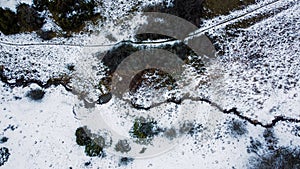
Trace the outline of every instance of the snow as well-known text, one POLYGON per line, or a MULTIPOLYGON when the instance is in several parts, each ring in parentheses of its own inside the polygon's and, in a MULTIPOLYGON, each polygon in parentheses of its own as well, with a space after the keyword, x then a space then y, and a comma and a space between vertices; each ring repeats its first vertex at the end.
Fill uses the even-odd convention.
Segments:
MULTIPOLYGON (((120 155, 116 154, 112 148, 107 151, 107 156, 103 158, 86 156, 83 148, 76 144, 75 132, 77 128, 86 125, 85 116, 92 118, 96 116, 81 114, 73 114, 73 110, 83 103, 78 96, 66 91, 62 86, 52 87, 45 90, 45 97, 39 101, 33 101, 26 97, 27 91, 40 87, 35 84, 25 87, 16 87, 12 89, 0 81, 0 135, 10 139, 0 145, 8 148, 11 154, 8 161, 1 167, 5 169, 32 168, 109 168, 169 169, 228 168, 246 168, 252 155, 246 151, 250 143, 250 137, 263 141, 262 134, 265 129, 248 123, 246 127, 248 133, 237 137, 228 134, 225 122, 237 116, 223 114, 208 104, 186 100, 180 108, 191 113, 194 118, 210 129, 207 135, 191 136, 181 139, 179 143, 172 143, 171 150, 150 158, 136 158, 131 164, 119 166, 120 155), (90 166, 85 166, 85 162, 91 162, 90 166), (11 129, 3 130, 12 125, 11 129)), ((300 5, 298 1, 286 0, 268 6, 269 10, 292 3, 289 8, 274 16, 236 33, 237 37, 226 37, 225 42, 227 48, 224 55, 220 57, 208 67, 210 73, 204 78, 211 84, 203 88, 199 87, 200 77, 195 78, 192 72, 185 72, 190 84, 183 90, 196 89, 190 93, 194 96, 201 95, 207 96, 222 107, 228 109, 235 107, 246 116, 268 123, 276 116, 281 115, 289 117, 299 118, 300 102, 300 70, 300 60, 299 56, 300 36, 300 5), (254 54, 259 54, 263 56, 255 59, 249 59, 254 54)), ((72 84, 80 90, 91 89, 101 76, 95 76, 102 67, 97 64, 96 53, 108 50, 110 45, 103 47, 92 47, 87 45, 114 44, 122 40, 130 38, 138 24, 146 21, 136 16, 134 24, 127 24, 131 27, 116 26, 113 22, 108 24, 101 30, 97 27, 90 26, 86 28, 99 30, 97 34, 87 35, 75 35, 69 39, 58 38, 45 42, 38 38, 35 33, 26 33, 8 36, 0 35, 0 64, 10 70, 6 75, 13 79, 23 75, 29 79, 38 79, 45 82, 51 77, 56 77, 63 74, 74 75, 72 84), (74 64, 76 71, 75 75, 65 68, 67 64, 74 64), (17 46, 1 42, 23 44, 36 44, 27 46, 17 46)), ((131 126, 134 118, 143 113, 154 113, 158 111, 134 111, 114 97, 108 104, 96 106, 94 113, 101 112, 101 116, 112 129, 118 130, 124 136, 129 136, 126 132, 131 126)), ((275 134, 279 139, 279 145, 291 146, 300 145, 300 137, 294 135, 291 130, 298 125, 284 122, 279 122, 274 128, 275 134)), ((121 8, 126 9, 124 13, 119 10, 105 11, 106 16, 116 20, 125 14, 135 3, 123 4, 119 1, 105 1, 104 6, 115 9, 121 8)), ((233 12, 229 15, 205 21, 205 28, 245 13, 272 1, 266 0, 256 3, 243 10, 233 12)), ((174 114, 171 123, 165 114, 157 114, 161 124, 176 123, 179 119, 174 114)), ((22 1, 2 0, 0 6, 14 9, 15 5, 22 1)), ((208 33, 222 37, 226 33, 221 25, 208 33)), ((157 109, 173 107, 171 105, 163 105, 157 109)), ((51 29, 51 24, 44 28, 51 29)), ((148 149, 156 150, 154 146, 148 149)), ((29 0, 25 2, 31 4, 29 0)))

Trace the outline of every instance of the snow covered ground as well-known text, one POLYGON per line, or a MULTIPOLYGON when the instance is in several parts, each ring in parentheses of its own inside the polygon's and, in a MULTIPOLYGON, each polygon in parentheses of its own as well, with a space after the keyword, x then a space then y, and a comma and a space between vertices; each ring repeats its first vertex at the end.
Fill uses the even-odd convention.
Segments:
MULTIPOLYGON (((36 83, 28 86, 12 88, 0 81, 0 138, 9 138, 6 142, 0 142, 0 147, 8 147, 10 155, 8 159, 1 167, 9 169, 34 168, 71 168, 105 168, 172 169, 225 168, 255 168, 250 159, 257 155, 248 151, 252 140, 259 140, 263 146, 259 151, 268 152, 264 134, 266 129, 259 125, 254 125, 232 114, 224 114, 211 105, 205 102, 189 101, 184 102, 182 106, 188 106, 188 110, 196 114, 195 119, 202 123, 203 118, 208 122, 206 113, 218 120, 208 138, 200 134, 188 135, 168 151, 162 154, 149 158, 137 158, 127 164, 120 163, 121 156, 109 151, 105 157, 87 157, 84 151, 84 147, 77 145, 75 134, 77 128, 86 124, 76 112, 76 106, 81 104, 82 100, 62 86, 51 86, 45 90, 45 95, 42 100, 34 101, 26 96, 31 89, 41 88, 36 83)), ((207 88, 195 88, 192 95, 206 95, 222 108, 227 109, 236 108, 242 115, 266 124, 271 123, 276 116, 282 116, 295 119, 300 119, 300 46, 300 0, 287 0, 278 2, 260 10, 275 10, 279 6, 288 6, 288 8, 247 28, 227 31, 224 24, 208 31, 209 35, 223 38, 224 54, 218 57, 208 68, 212 72, 207 88), (228 36, 229 31, 233 36, 228 36)), ((83 72, 92 77, 80 77, 84 80, 98 81, 100 77, 95 77, 97 73, 93 66, 98 66, 95 61, 94 53, 105 51, 112 46, 106 46, 97 48, 83 45, 100 44, 114 44, 122 40, 132 38, 136 25, 124 29, 116 27, 112 28, 109 23, 98 34, 86 35, 75 35, 70 38, 57 38, 44 42, 34 33, 26 33, 7 36, 0 34, 0 65, 4 66, 4 72, 10 83, 22 76, 26 79, 37 79, 45 83, 51 78, 63 75, 71 76, 75 74, 67 66, 74 65, 77 78, 83 72), (35 45, 20 46, 11 44, 33 44, 35 45)), ((299 123, 285 121, 276 123, 272 130, 278 141, 277 146, 296 147, 300 145, 299 123)), ((117 128, 120 122, 115 115, 125 115, 119 112, 127 109, 113 98, 108 104, 98 105, 97 110, 104 114, 108 124, 117 128)), ((204 27, 209 27, 240 15, 270 2, 265 0, 230 14, 210 20, 204 21, 204 27)), ((0 6, 14 9, 14 5, 20 1, 2 0, 0 6)), ((105 5, 115 9, 124 1, 105 1, 105 5)), ((123 14, 114 9, 114 13, 106 13, 115 20, 123 14)), ((198 85, 199 78, 190 77, 193 81, 190 86, 198 85)), ((92 26, 88 29, 97 29, 92 26)))

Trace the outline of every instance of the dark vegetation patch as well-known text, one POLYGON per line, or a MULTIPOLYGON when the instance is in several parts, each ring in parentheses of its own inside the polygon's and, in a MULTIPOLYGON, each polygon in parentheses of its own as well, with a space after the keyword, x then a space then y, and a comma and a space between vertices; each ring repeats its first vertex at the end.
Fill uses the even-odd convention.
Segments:
POLYGON ((23 3, 20 4, 16 7, 17 11, 16 13, 8 9, 0 8, 0 31, 7 35, 20 33, 24 32, 28 32, 37 31, 37 33, 41 38, 45 40, 50 40, 58 34, 52 30, 46 31, 40 30, 45 22, 45 18, 41 15, 43 10, 49 10, 51 13, 54 20, 64 31, 69 32, 78 32, 82 30, 85 25, 85 21, 91 21, 94 23, 102 17, 95 9, 101 5, 94 0, 52 0, 54 1, 46 0, 33 0, 33 6, 23 3))
POLYGON ((3 143, 7 142, 8 140, 8 138, 6 137, 2 137, 0 140, 0 144, 3 143))
POLYGON ((69 71, 75 71, 75 65, 73 64, 67 64, 66 66, 69 71))
POLYGON ((13 77, 13 76, 10 69, 6 68, 4 65, 0 65, 0 80, 7 85, 12 88, 17 87, 26 87, 34 83, 41 87, 41 88, 46 89, 52 86, 52 85, 56 86, 61 85, 68 91, 72 91, 71 87, 69 86, 71 78, 68 74, 62 74, 56 77, 52 77, 46 82, 41 81, 36 79, 27 78, 27 72, 23 73, 25 74, 19 77, 13 77), (15 82, 10 82, 13 81, 15 82))
POLYGON ((268 149, 269 150, 275 150, 277 148, 278 138, 277 139, 274 133, 274 129, 272 128, 268 128, 270 129, 266 129, 263 134, 263 135, 265 142, 266 146, 268 149))
POLYGON ((200 124, 195 121, 186 121, 180 125, 179 132, 181 134, 187 134, 193 137, 197 137, 199 134, 200 133, 204 131, 205 129, 202 124, 200 124))
POLYGON ((244 8, 248 5, 253 4, 257 1, 253 0, 225 0, 227 1, 221 0, 204 0, 203 7, 203 12, 202 17, 206 19, 212 18, 221 15, 227 15, 231 12, 235 10, 238 10, 244 8))
POLYGON ((168 7, 167 6, 166 2, 164 2, 155 6, 148 6, 148 7, 144 9, 144 11, 149 12, 161 12, 171 14, 182 18, 194 24, 199 27, 200 23, 200 19, 202 16, 203 7, 202 6, 203 0, 174 0, 172 3, 172 5, 168 7))
POLYGON ((125 153, 129 152, 131 149, 131 147, 128 141, 126 140, 119 140, 115 146, 115 150, 118 152, 125 153))
POLYGON ((250 168, 253 169, 299 169, 300 167, 300 149, 299 147, 295 148, 285 147, 279 147, 274 150, 272 150, 258 157, 251 159, 250 168))
POLYGON ((41 89, 33 89, 29 91, 26 95, 28 97, 33 100, 40 100, 44 97, 45 93, 45 91, 41 89))
POLYGON ((296 136, 300 137, 300 126, 294 126, 291 132, 293 134, 296 136))
POLYGON ((100 18, 100 14, 95 12, 95 8, 99 5, 93 0, 88 1, 84 0, 54 0, 47 3, 41 3, 37 4, 41 9, 43 6, 47 6, 53 16, 53 18, 58 25, 65 31, 79 32, 85 25, 85 21, 95 21, 100 18))
POLYGON ((43 26, 44 22, 44 17, 43 17, 32 7, 27 4, 23 3, 22 3, 17 6, 17 13, 14 12, 9 9, 6 9, 0 8, 0 31, 4 33, 5 35, 14 34, 22 32, 28 32, 35 31, 39 29, 43 26))
POLYGON ((85 152, 87 156, 94 157, 103 157, 105 156, 104 151, 104 147, 108 146, 109 142, 108 144, 105 139, 101 136, 91 133, 91 132, 85 125, 84 127, 80 127, 76 130, 75 134, 76 138, 76 143, 81 146, 85 146, 85 152))
MULTIPOLYGON (((192 23, 198 27, 201 27, 201 19, 210 19, 222 15, 227 15, 231 12, 235 10, 243 9, 248 5, 254 4, 256 0, 225 0, 227 1, 221 0, 174 0, 171 6, 167 6, 166 2, 153 6, 149 6, 144 9, 145 12, 161 12, 171 14, 182 18, 192 23)), ((260 21, 265 18, 273 14, 264 14, 254 17, 231 24, 227 27, 236 28, 243 28, 248 27, 260 21)), ((151 34, 143 34, 138 36, 137 34, 136 39, 140 41, 142 40, 146 40, 169 39, 171 40, 174 39, 163 35, 151 34)))
POLYGON ((135 119, 133 126, 129 132, 132 137, 135 138, 137 143, 144 144, 148 144, 152 141, 154 137, 163 131, 157 124, 157 122, 150 118, 138 117, 140 118, 135 119))
MULTIPOLYGON (((122 43, 113 47, 112 49, 107 52, 101 61, 108 69, 108 75, 112 75, 116 70, 119 64, 126 58, 135 52, 139 51, 139 48, 135 46, 131 43, 127 43, 126 42, 122 43)), ((104 79, 107 81, 108 81, 108 79, 104 79)))
MULTIPOLYGON (((37 31, 44 25, 44 18, 40 15, 43 11, 48 10, 50 11, 54 20, 64 31, 69 32, 65 35, 70 35, 71 32, 77 32, 82 31, 86 21, 91 21, 94 23, 105 20, 98 11, 94 9, 98 8, 102 8, 102 1, 90 0, 52 0, 54 1, 46 0, 33 0, 33 4, 32 6, 22 3, 17 8, 17 14, 8 9, 0 8, 0 30, 5 34, 15 34, 20 32, 37 31)), ((167 2, 153 6, 144 7, 143 11, 148 12, 162 12, 171 14, 182 18, 200 27, 202 18, 207 19, 221 15, 226 15, 230 12, 244 7, 250 4, 254 4, 256 0, 230 0, 226 1, 220 0, 174 0, 171 5, 168 6, 167 2)), ((168 38, 162 35, 146 34, 142 35, 137 35, 137 39, 141 40, 150 39, 161 39, 168 38)), ((43 40, 48 40, 56 36, 56 33, 49 31, 44 32, 39 30, 38 33, 43 40)), ((137 3, 137 9, 142 3, 137 3)))
POLYGON ((278 144, 278 139, 275 135, 274 133, 274 129, 270 128, 267 128, 263 133, 263 135, 262 135, 264 139, 263 141, 260 141, 251 137, 250 138, 250 144, 247 148, 247 152, 250 153, 254 153, 259 156, 261 152, 265 151, 270 152, 268 151, 273 151, 279 148, 280 146, 276 145, 278 144))
POLYGON ((33 0, 33 6, 37 11, 41 12, 45 10, 47 10, 47 9, 49 5, 49 0, 33 0))
POLYGON ((250 144, 251 145, 247 146, 247 152, 250 153, 254 153, 258 155, 259 151, 263 148, 263 143, 260 141, 251 137, 250 138, 250 144))
POLYGON ((273 129, 266 129, 263 134, 263 141, 260 141, 251 137, 250 138, 250 144, 247 148, 247 152, 250 153, 254 153, 254 156, 251 157, 249 163, 249 168, 258 169, 296 169, 300 168, 300 148, 298 144, 297 147, 292 148, 294 147, 279 146, 278 143, 278 139, 275 135, 273 129))
POLYGON ((246 127, 247 124, 246 121, 242 121, 237 119, 232 118, 234 119, 232 119, 228 121, 227 122, 227 128, 229 132, 230 135, 234 137, 238 137, 244 135, 248 133, 248 131, 246 127))
POLYGON ((96 139, 92 140, 89 141, 91 142, 87 142, 89 143, 85 145, 85 151, 86 155, 91 157, 98 156, 102 156, 103 152, 103 147, 100 145, 98 143, 96 139))
POLYGON ((4 162, 7 162, 10 155, 8 148, 4 147, 1 147, 0 150, 0 166, 2 166, 6 163, 4 162))
MULTIPOLYGON (((114 47, 106 53, 102 60, 102 62, 108 69, 108 74, 110 74, 114 73, 120 63, 126 58, 132 54, 140 50, 145 50, 153 48, 159 49, 166 50, 175 54, 181 59, 187 62, 188 63, 192 63, 187 60, 189 60, 189 56, 195 56, 196 54, 194 51, 185 44, 183 42, 179 42, 171 45, 172 44, 161 45, 158 47, 148 47, 145 45, 139 44, 141 45, 136 46, 135 47, 133 42, 131 42, 124 41, 114 47)), ((197 61, 201 62, 201 59, 197 61)))
POLYGON ((40 16, 36 10, 27 4, 21 4, 17 6, 17 12, 18 24, 20 27, 20 31, 23 32, 29 32, 34 31, 39 29, 43 26, 44 22, 44 18, 40 16))
MULTIPOLYGON (((121 62, 126 58, 132 54, 140 50, 146 50, 154 48, 159 49, 166 50, 175 54, 187 64, 195 68, 196 72, 201 73, 205 72, 204 64, 200 57, 192 57, 196 56, 195 52, 182 42, 179 42, 171 45, 171 44, 160 45, 159 47, 149 47, 145 45, 141 44, 135 46, 136 43, 129 41, 123 41, 117 45, 107 52, 101 61, 106 68, 105 78, 102 78, 99 83, 98 88, 101 92, 103 96, 104 95, 110 92, 111 88, 112 76, 121 62)), ((136 78, 141 76, 137 76, 134 80, 131 85, 133 90, 137 89, 139 87, 135 84, 142 84, 143 79, 136 78)), ((104 103, 108 102, 109 97, 105 97, 104 100, 100 95, 98 102, 100 103, 104 103)), ((174 81, 169 78, 170 82, 174 81)), ((138 62, 139 57, 136 61, 138 62)), ((165 76, 167 75, 162 75, 165 76)))
MULTIPOLYGON (((136 97, 136 93, 143 88, 147 88, 147 91, 152 90, 156 90, 160 89, 165 88, 169 91, 174 90, 176 87, 176 81, 172 76, 165 72, 161 70, 153 68, 149 68, 151 69, 145 69, 135 75, 131 81, 131 82, 129 86, 129 93, 132 97, 131 100, 131 104, 136 108, 143 108, 144 106, 139 104, 138 99, 139 101, 139 96, 136 97)), ((169 99, 169 101, 173 102, 177 101, 175 96, 169 99)))
POLYGON ((39 30, 35 33, 37 33, 37 35, 40 35, 38 36, 44 40, 50 40, 57 36, 57 33, 52 30, 45 31, 43 30, 39 30))
POLYGON ((8 9, 6 9, 0 8, 0 31, 6 35, 19 33, 20 29, 20 28, 17 24, 18 20, 17 15, 12 11, 8 9))
POLYGON ((84 166, 86 166, 86 167, 91 165, 91 162, 89 161, 87 162, 86 163, 85 161, 84 166))
POLYGON ((129 157, 122 157, 119 162, 119 166, 126 166, 131 163, 132 163, 134 159, 129 157))
POLYGON ((153 6, 149 6, 144 9, 144 11, 149 12, 161 12, 171 14, 182 18, 192 23, 198 27, 202 26, 201 25, 201 19, 209 19, 222 15, 228 15, 231 11, 242 9, 249 5, 253 4, 257 1, 253 0, 225 0, 227 1, 221 0, 174 0, 171 6, 167 7, 167 6, 166 2, 153 6))
POLYGON ((192 136, 198 136, 199 134, 200 133, 205 129, 202 124, 198 124, 194 123, 188 131, 187 134, 191 135, 192 136))
POLYGON ((80 127, 76 130, 75 134, 76 138, 76 143, 81 146, 84 146, 90 142, 90 135, 88 134, 91 134, 87 132, 90 131, 86 128, 88 127, 83 126, 85 127, 80 127))

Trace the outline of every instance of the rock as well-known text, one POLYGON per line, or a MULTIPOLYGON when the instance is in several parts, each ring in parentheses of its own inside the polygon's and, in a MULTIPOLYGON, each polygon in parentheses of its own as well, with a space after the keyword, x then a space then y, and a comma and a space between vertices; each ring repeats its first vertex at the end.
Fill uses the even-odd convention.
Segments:
POLYGON ((106 93, 108 94, 104 94, 100 96, 99 95, 98 103, 100 104, 104 104, 110 101, 112 97, 112 94, 110 93, 106 93))

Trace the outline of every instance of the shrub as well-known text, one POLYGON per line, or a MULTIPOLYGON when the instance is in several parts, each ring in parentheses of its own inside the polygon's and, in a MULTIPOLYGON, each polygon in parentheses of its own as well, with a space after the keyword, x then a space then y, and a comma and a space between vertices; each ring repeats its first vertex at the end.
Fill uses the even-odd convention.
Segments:
POLYGON ((35 9, 38 11, 42 11, 47 9, 49 4, 49 0, 33 0, 33 4, 35 9))
POLYGON ((1 148, 0 149, 0 166, 4 165, 5 162, 7 162, 10 155, 8 148, 4 147, 3 147, 1 148))
POLYGON ((22 3, 17 6, 17 10, 18 24, 20 27, 20 31, 23 32, 29 32, 34 31, 39 29, 43 26, 44 22, 44 18, 40 16, 36 10, 27 4, 22 3))
POLYGON ((166 4, 161 4, 154 6, 146 8, 145 11, 150 12, 163 12, 178 16, 179 17, 180 17, 189 21, 197 26, 201 25, 200 24, 200 19, 202 15, 202 6, 203 0, 174 0, 173 3, 173 5, 169 7, 166 7, 166 4))
POLYGON ((15 13, 9 9, 6 9, 0 8, 0 30, 3 34, 7 35, 11 34, 15 34, 19 32, 20 30, 20 28, 17 23, 18 21, 17 17, 15 13))
POLYGON ((124 153, 129 152, 131 149, 130 145, 127 140, 119 140, 115 147, 115 150, 119 152, 124 153))
POLYGON ((134 125, 130 131, 130 133, 132 137, 137 139, 137 142, 143 144, 147 144, 152 141, 153 138, 161 132, 162 132, 162 129, 159 128, 157 124, 157 122, 150 118, 146 119, 144 117, 140 117, 140 118, 135 119, 134 125))
POLYGON ((76 139, 76 143, 81 146, 85 146, 85 152, 87 156, 93 157, 97 156, 99 157, 104 155, 104 153, 103 149, 106 143, 105 144, 105 139, 101 136, 91 133, 91 131, 90 131, 86 126, 77 128, 75 133, 76 139))
POLYGON ((103 153, 103 147, 98 144, 95 140, 89 140, 87 144, 85 146, 85 151, 86 155, 91 156, 89 157, 101 156, 103 153))
POLYGON ((278 149, 274 150, 271 151, 253 159, 251 160, 253 161, 250 168, 257 169, 299 169, 300 167, 300 152, 299 148, 294 149, 286 147, 279 147, 278 149))
POLYGON ((51 30, 46 31, 40 30, 36 32, 38 33, 36 34, 40 35, 38 36, 44 40, 50 40, 55 37, 56 37, 57 34, 53 31, 51 30))
POLYGON ((228 127, 229 131, 231 136, 238 137, 236 136, 241 136, 247 133, 248 133, 246 126, 246 123, 242 121, 234 119, 233 118, 230 122, 229 120, 228 127))
POLYGON ((34 89, 30 91, 29 91, 26 96, 33 100, 40 100, 44 97, 45 91, 40 89, 34 89))
POLYGON ((266 145, 269 150, 274 150, 277 146, 278 140, 279 139, 275 137, 273 129, 266 129, 263 134, 264 140, 265 138, 266 145))
POLYGON ((76 143, 81 146, 83 146, 87 145, 90 141, 91 140, 89 131, 85 125, 84 127, 80 127, 76 130, 75 134, 76 138, 76 143))
POLYGON ((53 16, 53 17, 56 22, 63 30, 68 31, 72 31, 77 32, 81 30, 85 25, 84 21, 92 20, 97 18, 101 15, 99 13, 95 13, 94 10, 97 5, 95 1, 93 0, 88 1, 84 0, 54 0, 50 2, 49 3, 48 7, 53 16))
POLYGON ((6 137, 2 137, 0 140, 0 144, 3 143, 7 142, 8 140, 8 138, 6 137))
POLYGON ((43 26, 44 22, 44 18, 40 16, 36 10, 27 4, 22 3, 17 6, 17 13, 12 12, 11 10, 7 9, 0 8, 0 31, 4 33, 5 35, 14 34, 21 32, 29 32, 34 31, 39 29, 43 26))
POLYGON ((119 162, 119 166, 123 165, 127 165, 133 161, 135 159, 127 157, 122 157, 119 162))

